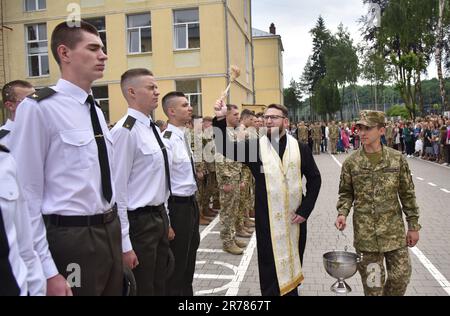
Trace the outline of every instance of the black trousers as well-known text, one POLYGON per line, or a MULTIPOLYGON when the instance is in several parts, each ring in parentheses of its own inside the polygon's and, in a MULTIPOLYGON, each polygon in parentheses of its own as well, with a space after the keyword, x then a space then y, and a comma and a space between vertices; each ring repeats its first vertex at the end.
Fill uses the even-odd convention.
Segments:
POLYGON ((168 221, 166 211, 163 205, 156 211, 132 211, 128 212, 130 227, 129 231, 131 243, 139 262, 138 266, 132 270, 137 284, 137 296, 161 296, 165 295, 166 280, 169 256, 168 221))
POLYGON ((199 208, 196 200, 186 201, 172 201, 170 198, 168 204, 171 226, 175 233, 175 238, 169 244, 175 259, 175 267, 172 275, 168 282, 166 290, 167 295, 174 296, 193 296, 193 289, 192 285, 195 268, 197 250, 200 242, 199 225, 199 208))
POLYGON ((58 270, 73 286, 72 291, 75 296, 118 296, 122 295, 123 289, 123 284, 122 243, 120 222, 117 216, 113 221, 103 224, 81 227, 71 227, 57 226, 49 222, 46 223, 49 248, 58 270))
MULTIPOLYGON (((260 258, 259 254, 260 252, 258 250, 258 261, 260 284, 261 292, 262 296, 280 296, 279 284, 277 277, 275 264, 273 256, 270 258, 260 258)), ((301 263, 303 263, 303 257, 306 243, 307 231, 307 223, 305 222, 300 225, 299 251, 300 259, 301 263)), ((284 295, 287 296, 298 296, 298 292, 297 288, 284 295)))

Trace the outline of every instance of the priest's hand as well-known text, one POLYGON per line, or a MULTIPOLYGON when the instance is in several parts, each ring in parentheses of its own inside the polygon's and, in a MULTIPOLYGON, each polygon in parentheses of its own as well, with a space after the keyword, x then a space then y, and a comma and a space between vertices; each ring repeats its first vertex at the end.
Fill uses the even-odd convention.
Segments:
POLYGON ((214 108, 215 114, 217 118, 223 118, 226 116, 227 112, 227 107, 225 103, 222 99, 218 99, 220 100, 217 100, 214 106, 214 108))
POLYGON ((336 220, 335 225, 338 230, 343 231, 346 227, 346 217, 343 215, 339 215, 336 220))
POLYGON ((305 218, 293 212, 292 211, 291 218, 291 222, 294 224, 301 224, 305 222, 306 220, 305 218))

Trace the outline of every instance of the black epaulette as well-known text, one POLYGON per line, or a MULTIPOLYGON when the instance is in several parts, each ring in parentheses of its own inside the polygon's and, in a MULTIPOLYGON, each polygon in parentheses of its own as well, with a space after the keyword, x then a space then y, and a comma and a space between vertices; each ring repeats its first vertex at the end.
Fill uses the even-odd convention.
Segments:
POLYGON ((172 135, 172 131, 165 131, 164 136, 163 134, 163 138, 170 139, 172 135))
POLYGON ((4 152, 9 153, 10 151, 7 147, 1 144, 0 145, 0 152, 4 152))
POLYGON ((136 120, 137 119, 131 116, 128 116, 123 125, 123 127, 131 131, 134 125, 135 125, 136 120))
POLYGON ((27 97, 36 101, 37 102, 39 102, 47 98, 48 98, 56 93, 56 91, 50 88, 44 88, 40 90, 39 90, 28 96, 27 97))
POLYGON ((10 133, 10 131, 5 129, 1 129, 3 130, 0 130, 0 139, 4 138, 4 137, 10 133))

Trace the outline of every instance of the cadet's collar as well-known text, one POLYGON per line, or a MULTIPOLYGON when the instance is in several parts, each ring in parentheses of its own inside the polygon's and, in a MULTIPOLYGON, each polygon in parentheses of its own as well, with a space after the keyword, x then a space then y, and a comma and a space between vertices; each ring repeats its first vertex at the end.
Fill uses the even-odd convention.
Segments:
POLYGON ((78 86, 64 79, 59 79, 55 88, 56 88, 57 91, 62 92, 70 96, 80 103, 80 104, 84 105, 88 96, 88 93, 78 86))
POLYGON ((361 167, 365 169, 378 170, 387 167, 388 163, 387 158, 386 160, 387 154, 387 147, 382 144, 382 156, 380 162, 379 162, 374 169, 365 153, 364 146, 361 146, 359 150, 359 154, 362 159, 363 163, 361 167))
POLYGON ((13 121, 9 119, 8 119, 3 127, 1 127, 1 129, 8 130, 8 131, 12 131, 14 127, 14 121, 13 121))
POLYGON ((151 117, 146 116, 145 114, 137 110, 130 108, 128 108, 128 115, 132 116, 133 117, 138 121, 143 124, 147 127, 150 127, 151 117))
POLYGON ((184 127, 178 127, 170 123, 169 122, 167 129, 167 130, 171 131, 178 136, 183 139, 186 132, 186 128, 184 127))

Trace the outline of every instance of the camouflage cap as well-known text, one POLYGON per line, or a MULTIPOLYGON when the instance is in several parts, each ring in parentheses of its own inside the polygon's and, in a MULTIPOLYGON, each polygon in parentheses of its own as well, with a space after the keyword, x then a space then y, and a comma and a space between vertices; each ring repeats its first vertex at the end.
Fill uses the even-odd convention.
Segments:
POLYGON ((382 125, 385 124, 385 113, 380 111, 366 110, 364 110, 360 112, 360 120, 356 122, 356 125, 361 125, 369 127, 374 127, 378 125, 382 125))

